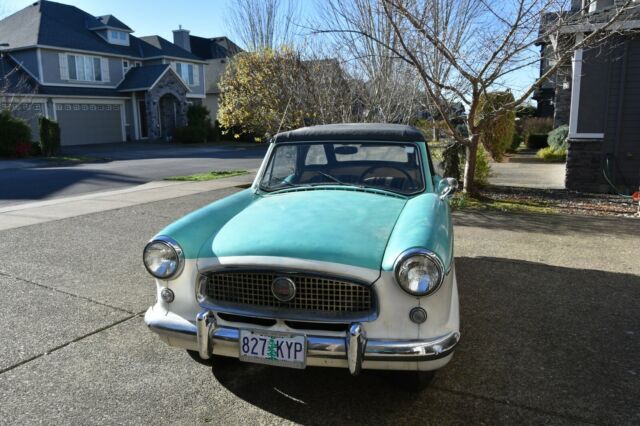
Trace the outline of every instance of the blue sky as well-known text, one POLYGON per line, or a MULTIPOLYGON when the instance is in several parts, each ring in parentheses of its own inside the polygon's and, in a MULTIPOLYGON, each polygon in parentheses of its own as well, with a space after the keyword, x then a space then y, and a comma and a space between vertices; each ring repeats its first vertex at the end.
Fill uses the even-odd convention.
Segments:
MULTIPOLYGON (((72 4, 93 15, 98 15, 112 14, 133 29, 136 36, 159 35, 172 41, 172 30, 177 29, 179 24, 190 30, 193 35, 208 37, 227 35, 229 31, 225 24, 224 15, 233 0, 191 0, 182 2, 163 0, 74 0, 56 0, 60 3, 72 4)), ((0 0, 0 16, 4 16, 17 11, 33 3, 35 0, 0 0)))
MULTIPOLYGON (((177 29, 180 24, 186 29, 190 30, 192 35, 207 37, 228 36, 235 41, 233 30, 228 23, 229 9, 233 6, 234 0, 190 0, 182 2, 163 0, 56 0, 61 3, 72 4, 96 16, 111 14, 115 16, 133 29, 136 36, 159 35, 171 41, 173 40, 172 30, 177 29)), ((508 80, 508 84, 516 94, 522 91, 524 87, 532 83, 536 75, 536 66, 512 74, 508 80)), ((0 18, 15 12, 31 4, 35 0, 0 0, 0 18)), ((301 12, 303 19, 313 12, 313 0, 301 0, 302 7, 301 12)))

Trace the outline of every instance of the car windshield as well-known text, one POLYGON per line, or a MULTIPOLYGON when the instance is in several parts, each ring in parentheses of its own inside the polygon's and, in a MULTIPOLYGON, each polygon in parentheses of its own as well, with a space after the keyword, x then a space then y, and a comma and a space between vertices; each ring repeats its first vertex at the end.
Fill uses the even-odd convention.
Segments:
POLYGON ((267 192, 295 187, 305 187, 325 185, 345 185, 385 190, 405 195, 421 192, 424 188, 424 183, 421 165, 420 151, 415 143, 367 143, 320 142, 316 143, 277 144, 273 150, 259 187, 267 192))

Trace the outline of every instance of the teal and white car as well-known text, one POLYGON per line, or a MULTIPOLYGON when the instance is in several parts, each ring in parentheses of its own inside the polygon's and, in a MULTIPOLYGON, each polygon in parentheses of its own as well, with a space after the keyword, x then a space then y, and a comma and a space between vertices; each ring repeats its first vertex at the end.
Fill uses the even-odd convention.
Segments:
POLYGON ((243 361, 297 368, 312 366, 347 368, 353 375, 364 369, 430 372, 447 365, 460 338, 458 295, 455 272, 453 234, 448 197, 457 189, 456 180, 441 178, 435 173, 424 136, 411 126, 379 124, 340 124, 304 128, 275 135, 252 186, 189 214, 159 232, 144 248, 144 264, 156 281, 157 301, 145 314, 145 323, 169 345, 186 349, 197 359, 208 360, 217 356, 238 358, 243 361))

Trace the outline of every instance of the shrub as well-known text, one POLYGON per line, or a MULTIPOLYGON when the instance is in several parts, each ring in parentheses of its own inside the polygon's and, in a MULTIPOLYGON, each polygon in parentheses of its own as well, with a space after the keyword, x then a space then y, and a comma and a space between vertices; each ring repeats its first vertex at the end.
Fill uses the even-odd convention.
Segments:
POLYGON ((530 104, 525 104, 517 107, 515 111, 516 115, 516 117, 521 119, 534 117, 537 111, 536 107, 530 104))
POLYGON ((527 118, 522 120, 522 124, 521 126, 523 134, 546 134, 552 130, 553 126, 553 121, 551 117, 547 118, 527 118))
POLYGON ((57 122, 52 121, 44 117, 39 117, 40 135, 40 145, 42 153, 46 156, 53 156, 58 154, 60 149, 60 139, 61 135, 60 128, 57 122))
POLYGON ((517 150, 520 146, 522 144, 523 138, 521 135, 516 132, 515 131, 512 137, 512 141, 511 146, 509 150, 511 152, 516 152, 517 150))
POLYGON ((29 154, 31 156, 38 156, 42 155, 42 149, 39 141, 35 141, 37 142, 32 142, 30 147, 29 154))
POLYGON ((564 125, 555 129, 548 134, 548 145, 556 151, 564 150, 568 149, 568 142, 567 142, 569 131, 569 125, 564 125))
POLYGON ((202 143, 206 141, 209 133, 210 122, 209 117, 209 111, 207 107, 202 105, 192 105, 187 109, 188 131, 180 130, 174 131, 174 140, 177 132, 178 138, 177 142, 182 143, 202 143))
POLYGON ((537 157, 542 159, 546 162, 562 162, 566 161, 567 152, 566 148, 556 149, 552 147, 547 147, 539 150, 536 155, 537 157))
POLYGON ((201 130, 190 126, 183 127, 176 127, 173 131, 173 141, 177 143, 186 144, 201 143, 203 142, 201 130))
POLYGON ((30 153, 31 147, 31 142, 27 141, 19 141, 15 149, 15 156, 19 158, 21 158, 28 157, 30 153))
POLYGON ((547 147, 547 142, 548 134, 528 134, 526 138, 526 144, 529 149, 539 149, 547 147))
POLYGON ((480 145, 478 148, 476 163, 476 168, 474 178, 474 182, 479 186, 485 186, 489 184, 489 179, 492 175, 491 167, 489 161, 489 156, 486 150, 480 145))
POLYGON ((0 156, 12 157, 19 156, 23 156, 24 146, 28 146, 31 142, 31 131, 29 125, 23 120, 12 116, 9 110, 3 110, 0 114, 0 156))
POLYGON ((494 92, 483 95, 480 99, 478 109, 480 118, 491 117, 490 121, 485 118, 480 135, 480 142, 495 161, 501 161, 504 154, 512 145, 515 128, 515 112, 512 110, 503 110, 497 114, 496 111, 500 111, 503 106, 514 101, 513 93, 508 92, 494 92))

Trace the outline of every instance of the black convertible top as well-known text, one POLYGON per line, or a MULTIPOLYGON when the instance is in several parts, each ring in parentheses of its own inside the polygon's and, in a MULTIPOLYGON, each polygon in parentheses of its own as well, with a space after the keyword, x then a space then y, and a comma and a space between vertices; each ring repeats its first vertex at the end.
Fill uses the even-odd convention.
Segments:
POLYGON ((424 137, 420 131, 413 126, 396 124, 368 123, 347 123, 345 124, 339 124, 321 125, 301 128, 291 131, 279 133, 273 138, 273 142, 277 143, 303 141, 376 141, 399 142, 413 142, 424 141, 424 137))

